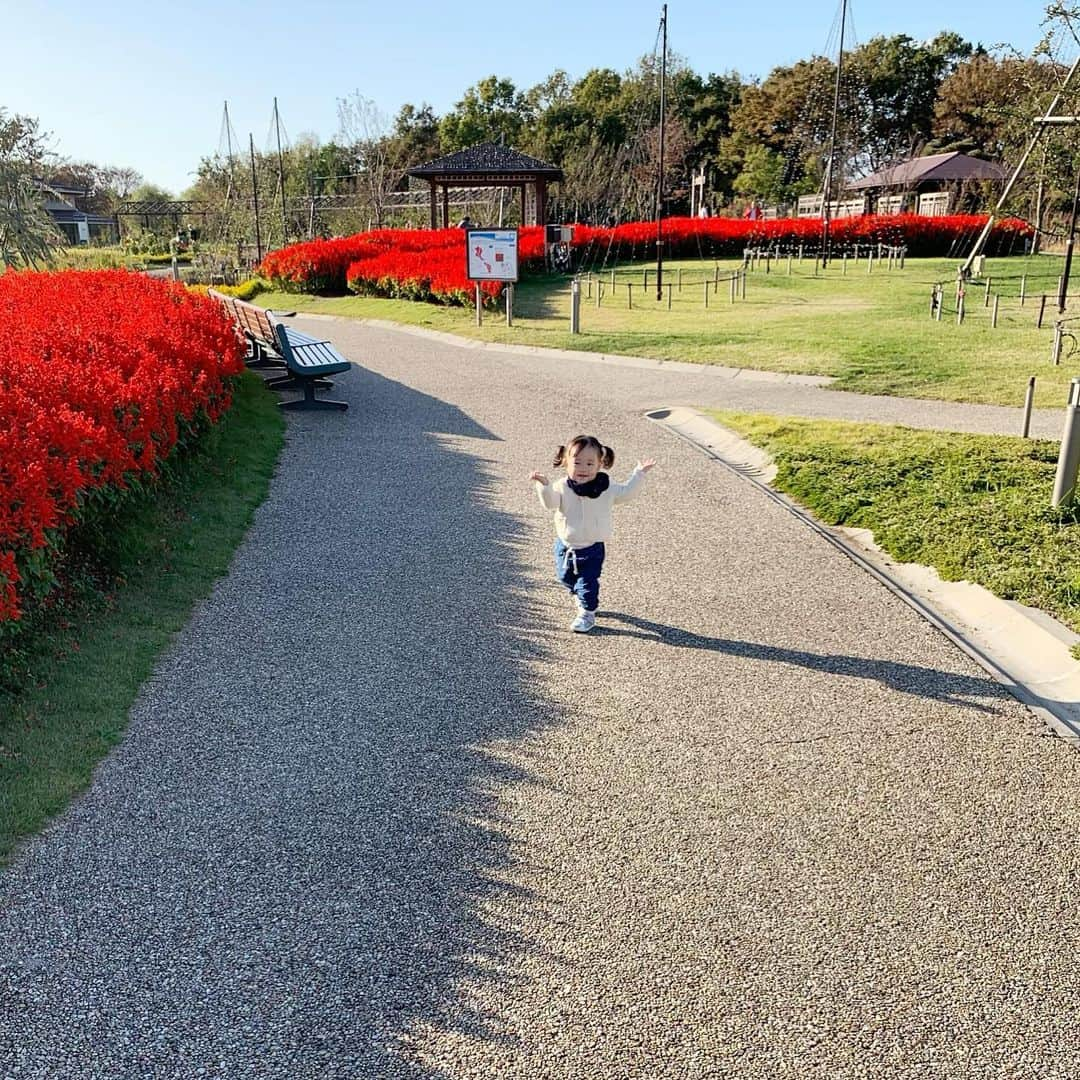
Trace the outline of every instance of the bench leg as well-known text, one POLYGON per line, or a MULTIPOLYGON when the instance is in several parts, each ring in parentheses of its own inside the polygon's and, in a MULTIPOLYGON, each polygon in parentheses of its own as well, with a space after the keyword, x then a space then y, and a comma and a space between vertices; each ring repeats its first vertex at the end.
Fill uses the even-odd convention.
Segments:
POLYGON ((265 386, 273 390, 301 389, 306 385, 310 384, 319 389, 330 389, 334 385, 332 381, 324 378, 308 379, 301 379, 292 375, 270 378, 264 382, 265 386))
POLYGON ((349 404, 345 402, 322 399, 317 399, 314 392, 317 384, 326 380, 310 379, 298 380, 302 383, 304 392, 303 398, 279 402, 279 408, 293 410, 347 410, 349 404))

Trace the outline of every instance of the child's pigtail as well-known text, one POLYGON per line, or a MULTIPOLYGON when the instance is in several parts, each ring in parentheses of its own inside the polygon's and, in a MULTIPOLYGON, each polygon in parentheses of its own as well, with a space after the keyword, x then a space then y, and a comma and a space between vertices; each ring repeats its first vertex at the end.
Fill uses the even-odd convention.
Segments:
POLYGON ((609 469, 614 465, 615 457, 614 451, 610 447, 602 446, 601 449, 601 464, 604 469, 609 469))
POLYGON ((555 468, 561 467, 565 464, 566 456, 566 448, 564 445, 560 445, 557 450, 552 463, 555 468))

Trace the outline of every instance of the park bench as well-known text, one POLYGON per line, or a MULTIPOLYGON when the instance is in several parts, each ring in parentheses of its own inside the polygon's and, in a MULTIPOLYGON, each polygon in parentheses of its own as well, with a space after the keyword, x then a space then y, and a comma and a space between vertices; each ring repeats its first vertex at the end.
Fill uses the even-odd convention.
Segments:
POLYGON ((247 340, 251 351, 248 365, 252 367, 285 367, 287 374, 266 380, 266 386, 278 390, 301 389, 303 398, 282 402, 281 407, 287 409, 348 409, 347 402, 315 398, 315 390, 333 387, 327 376, 348 371, 352 364, 337 352, 330 342, 314 338, 276 320, 268 310, 209 289, 209 294, 223 305, 247 340))
POLYGON ((210 289, 207 293, 221 304, 247 342, 249 350, 247 365, 254 368, 285 367, 284 362, 279 354, 277 342, 269 312, 257 306, 210 289))

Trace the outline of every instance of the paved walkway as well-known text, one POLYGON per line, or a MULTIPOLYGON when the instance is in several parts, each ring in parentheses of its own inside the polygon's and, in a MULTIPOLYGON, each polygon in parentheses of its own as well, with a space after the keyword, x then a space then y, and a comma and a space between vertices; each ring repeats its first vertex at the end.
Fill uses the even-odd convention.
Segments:
MULTIPOLYGON (((276 482, 234 564, 142 691, 127 738, 101 767, 94 786, 0 877, 0 1077, 546 1078, 1074 1077, 1080 1067, 1073 905, 1080 865, 1080 755, 1040 733, 1027 712, 892 595, 751 487, 640 417, 645 408, 682 403, 768 407, 745 382, 469 349, 346 323, 318 324, 364 367, 339 380, 349 413, 294 416, 276 482), (550 582, 551 525, 523 478, 576 429, 600 432, 616 449, 620 476, 642 455, 660 460, 643 497, 620 510, 595 636, 571 636, 568 598, 550 582)), ((779 411, 783 387, 757 384, 779 411)))

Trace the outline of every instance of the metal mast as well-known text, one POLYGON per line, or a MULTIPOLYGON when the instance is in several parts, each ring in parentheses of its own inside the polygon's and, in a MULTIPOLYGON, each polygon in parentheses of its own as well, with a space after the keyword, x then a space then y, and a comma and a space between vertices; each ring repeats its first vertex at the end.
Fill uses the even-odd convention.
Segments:
POLYGON ((278 163, 278 181, 280 190, 281 204, 282 246, 288 244, 287 235, 285 191, 283 159, 281 146, 280 129, 280 120, 277 100, 274 96, 274 116, 276 136, 278 163))
POLYGON ((662 298, 663 247, 662 234, 663 195, 665 152, 666 73, 667 39, 667 3, 662 6, 662 16, 661 20, 662 38, 660 89, 659 165, 657 184, 656 216, 657 228, 656 248, 657 252, 657 287, 656 298, 659 302, 662 298))
POLYGON ((262 260, 262 247, 258 195, 258 186, 255 153, 254 149, 253 134, 249 132, 249 141, 252 177, 252 186, 255 221, 255 229, 257 260, 260 264, 262 260))
POLYGON ((836 149, 836 140, 843 58, 844 38, 846 19, 847 0, 842 0, 838 55, 834 89, 834 96, 828 157, 826 165, 822 211, 822 267, 828 264, 829 252, 830 202, 834 161, 836 149))

